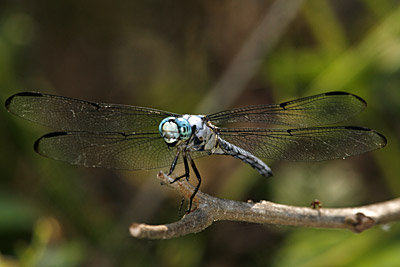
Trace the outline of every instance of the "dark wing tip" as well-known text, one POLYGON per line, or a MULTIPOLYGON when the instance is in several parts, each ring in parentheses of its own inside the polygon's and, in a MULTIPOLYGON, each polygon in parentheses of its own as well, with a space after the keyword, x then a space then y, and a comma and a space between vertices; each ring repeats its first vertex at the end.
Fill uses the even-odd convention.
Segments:
POLYGON ((5 102, 5 107, 6 107, 8 111, 11 104, 15 97, 26 96, 31 96, 39 97, 43 96, 43 94, 38 92, 19 92, 21 93, 17 93, 9 97, 5 102))
POLYGON ((35 152, 39 153, 40 155, 39 149, 40 141, 42 140, 43 136, 41 137, 37 140, 36 140, 34 144, 34 148, 35 152))
POLYGON ((333 91, 325 93, 325 95, 351 95, 351 93, 340 91, 333 91))
POLYGON ((387 140, 387 139, 384 135, 380 133, 375 131, 375 133, 379 135, 383 141, 381 144, 381 146, 382 148, 386 146, 388 141, 387 140))
POLYGON ((353 130, 366 131, 372 131, 374 130, 365 127, 359 126, 344 126, 345 129, 353 130))
POLYGON ((42 154, 39 149, 40 143, 43 139, 48 138, 55 137, 59 136, 68 135, 68 132, 53 132, 46 134, 41 137, 37 140, 35 141, 34 145, 34 149, 37 153, 42 155, 42 154))
POLYGON ((12 101, 15 96, 14 94, 13 96, 11 96, 8 98, 7 99, 5 102, 5 106, 8 111, 9 111, 9 107, 12 101))
POLYGON ((39 92, 21 92, 14 95, 15 96, 36 96, 40 97, 38 96, 43 96, 43 94, 39 92))
POLYGON ((367 104, 367 102, 362 98, 361 97, 351 93, 340 91, 331 91, 333 92, 328 92, 324 94, 327 95, 348 95, 353 97, 360 101, 366 106, 367 104))

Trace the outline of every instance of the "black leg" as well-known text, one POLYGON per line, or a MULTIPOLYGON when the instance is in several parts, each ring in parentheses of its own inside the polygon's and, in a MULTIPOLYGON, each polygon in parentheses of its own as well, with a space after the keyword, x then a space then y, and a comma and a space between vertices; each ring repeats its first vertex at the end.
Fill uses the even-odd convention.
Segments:
POLYGON ((194 191, 189 200, 189 206, 187 212, 188 213, 190 213, 192 205, 193 200, 198 191, 201 184, 201 177, 199 172, 194 162, 189 153, 188 152, 187 156, 189 159, 191 163, 191 166, 198 180, 198 184, 196 186, 194 191))
POLYGON ((184 163, 185 170, 185 174, 181 177, 186 177, 186 180, 189 181, 190 176, 190 172, 189 165, 187 159, 188 155, 190 159, 190 156, 186 150, 183 155, 184 163))
POLYGON ((175 168, 180 154, 180 150, 178 148, 176 154, 176 155, 171 165, 169 172, 168 171, 167 176, 171 175, 175 168))
MULTIPOLYGON (((190 174, 189 165, 187 159, 187 153, 185 150, 182 155, 183 159, 183 161, 185 169, 185 173, 183 175, 179 176, 172 181, 171 183, 173 183, 183 178, 184 177, 186 177, 187 182, 189 179, 190 174)), ((176 162, 174 158, 174 160, 176 166, 176 162)))

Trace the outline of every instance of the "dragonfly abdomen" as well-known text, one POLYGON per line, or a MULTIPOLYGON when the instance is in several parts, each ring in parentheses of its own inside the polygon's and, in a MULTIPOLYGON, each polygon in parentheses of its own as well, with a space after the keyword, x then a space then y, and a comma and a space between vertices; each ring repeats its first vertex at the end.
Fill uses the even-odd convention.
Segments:
POLYGON ((262 175, 267 177, 272 176, 272 172, 269 166, 266 164, 261 160, 249 152, 226 141, 219 137, 218 138, 218 144, 223 153, 219 152, 214 153, 217 154, 223 154, 230 155, 238 159, 239 159, 248 164, 255 169, 262 175))

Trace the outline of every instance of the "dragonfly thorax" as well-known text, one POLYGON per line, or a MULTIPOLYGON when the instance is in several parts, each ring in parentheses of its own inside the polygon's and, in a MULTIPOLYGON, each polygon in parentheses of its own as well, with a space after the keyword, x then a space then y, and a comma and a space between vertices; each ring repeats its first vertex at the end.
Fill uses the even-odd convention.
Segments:
POLYGON ((192 128, 193 133, 193 139, 190 146, 192 150, 199 151, 209 151, 215 148, 217 141, 217 137, 216 132, 213 131, 212 127, 209 126, 206 120, 204 115, 184 115, 183 118, 188 120, 192 128))
POLYGON ((185 141, 189 139, 191 137, 192 133, 192 129, 190 124, 188 120, 184 118, 180 117, 181 118, 172 117, 168 117, 164 119, 160 122, 159 128, 159 132, 160 134, 163 138, 166 143, 170 146, 174 146, 177 142, 181 140, 185 141))

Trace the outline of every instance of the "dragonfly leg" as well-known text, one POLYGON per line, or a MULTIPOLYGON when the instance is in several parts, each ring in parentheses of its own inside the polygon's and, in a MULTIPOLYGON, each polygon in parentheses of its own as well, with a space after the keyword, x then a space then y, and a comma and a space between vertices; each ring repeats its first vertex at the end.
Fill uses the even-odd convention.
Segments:
POLYGON ((194 191, 189 200, 189 206, 187 212, 188 213, 190 213, 192 206, 192 204, 193 200, 199 189, 201 184, 201 177, 199 172, 194 162, 189 153, 188 152, 187 156, 189 159, 191 163, 191 166, 198 180, 198 184, 196 186, 194 191))
MULTIPOLYGON (((173 183, 185 177, 187 181, 189 181, 190 173, 189 166, 186 155, 187 155, 187 153, 185 150, 183 154, 182 153, 184 166, 185 168, 185 172, 184 174, 179 176, 172 181, 171 183, 173 183)), ((176 166, 176 161, 175 164, 176 166)), ((175 159, 174 160, 175 162, 175 159)))
POLYGON ((171 165, 169 172, 168 171, 167 176, 171 175, 175 168, 179 157, 181 151, 178 149, 177 148, 177 152, 175 157, 171 165))

